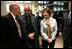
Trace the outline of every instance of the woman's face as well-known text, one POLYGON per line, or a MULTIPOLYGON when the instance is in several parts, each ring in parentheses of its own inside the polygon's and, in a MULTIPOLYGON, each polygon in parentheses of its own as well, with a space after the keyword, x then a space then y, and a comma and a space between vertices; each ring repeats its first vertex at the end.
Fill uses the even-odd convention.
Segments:
POLYGON ((43 16, 46 18, 50 17, 49 16, 49 12, 48 14, 45 10, 43 13, 43 16))

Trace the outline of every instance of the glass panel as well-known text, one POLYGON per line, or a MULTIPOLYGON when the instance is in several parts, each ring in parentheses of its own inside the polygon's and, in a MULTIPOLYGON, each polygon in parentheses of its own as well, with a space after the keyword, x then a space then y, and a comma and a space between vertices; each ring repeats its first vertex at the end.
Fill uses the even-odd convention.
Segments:
POLYGON ((23 3, 23 1, 17 1, 15 2, 22 3, 23 3))
POLYGON ((58 11, 60 11, 60 7, 58 7, 58 11))
POLYGON ((39 10, 43 10, 43 6, 40 6, 39 4, 39 10))
POLYGON ((58 5, 60 5, 60 2, 57 2, 58 5))
POLYGON ((64 5, 63 1, 62 3, 61 1, 61 5, 64 5))
POLYGON ((44 4, 46 4, 46 1, 44 1, 44 4))
POLYGON ((31 3, 31 1, 23 1, 26 3, 31 3))
POLYGON ((6 1, 4 2, 9 2, 9 3, 14 1, 6 1))
POLYGON ((57 4, 56 0, 55 2, 54 0, 53 4, 57 4))
POLYGON ((11 4, 6 4, 6 8, 7 12, 11 12, 9 10, 9 5, 11 4))
POLYGON ((57 8, 56 7, 52 8, 55 10, 53 11, 57 11, 57 8))
POLYGON ((38 3, 43 3, 43 1, 38 1, 38 3))
POLYGON ((21 11, 23 11, 24 8, 23 4, 19 4, 20 6, 21 11))
POLYGON ((63 10, 63 7, 60 9, 63 10))

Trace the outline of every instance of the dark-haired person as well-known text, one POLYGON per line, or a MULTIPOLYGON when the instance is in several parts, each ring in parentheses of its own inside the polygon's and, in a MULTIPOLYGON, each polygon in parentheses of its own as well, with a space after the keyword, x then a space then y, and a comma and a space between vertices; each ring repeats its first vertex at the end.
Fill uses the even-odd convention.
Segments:
POLYGON ((51 17, 50 16, 50 9, 48 8, 44 8, 43 10, 43 14, 44 18, 41 22, 41 30, 42 42, 42 46, 43 48, 47 48, 49 44, 49 48, 54 48, 55 42, 56 37, 55 39, 55 37, 57 33, 57 23, 55 19, 51 17))

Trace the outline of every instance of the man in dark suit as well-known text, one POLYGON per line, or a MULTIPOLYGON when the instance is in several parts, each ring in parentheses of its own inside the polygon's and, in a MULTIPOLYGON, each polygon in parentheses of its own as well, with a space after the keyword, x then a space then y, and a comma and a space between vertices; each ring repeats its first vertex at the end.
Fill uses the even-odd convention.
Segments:
POLYGON ((26 40, 26 39, 25 32, 24 34, 21 28, 17 19, 17 17, 20 13, 20 8, 18 4, 18 3, 13 2, 10 6, 9 4, 9 8, 10 12, 8 15, 4 16, 2 16, 1 23, 1 40, 0 38, 1 42, 1 48, 23 48, 26 47, 22 44, 26 43, 24 44, 27 45, 26 40), (24 36, 25 38, 23 38, 24 36))
POLYGON ((43 17, 39 16, 39 12, 36 12, 37 17, 36 15, 36 17, 39 30, 39 34, 41 37, 40 26, 40 21, 43 19, 41 18, 43 17))
POLYGON ((54 18, 54 20, 55 18, 58 23, 58 17, 57 12, 54 11, 52 6, 50 9, 50 16, 54 18))
POLYGON ((26 33, 26 34, 28 41, 32 48, 38 48, 39 46, 39 42, 38 29, 37 23, 34 16, 30 15, 29 11, 30 13, 30 6, 29 5, 25 5, 24 9, 24 13, 26 13, 22 15, 22 19, 23 25, 22 26, 26 28, 24 29, 23 27, 23 29, 26 33))
POLYGON ((69 1, 69 11, 66 11, 63 15, 64 19, 63 19, 64 21, 63 25, 64 23, 63 27, 63 31, 64 32, 60 33, 60 36, 64 35, 63 36, 63 42, 64 40, 63 45, 64 43, 63 47, 66 48, 70 48, 70 45, 72 48, 71 44, 72 40, 71 42, 71 1, 69 1))

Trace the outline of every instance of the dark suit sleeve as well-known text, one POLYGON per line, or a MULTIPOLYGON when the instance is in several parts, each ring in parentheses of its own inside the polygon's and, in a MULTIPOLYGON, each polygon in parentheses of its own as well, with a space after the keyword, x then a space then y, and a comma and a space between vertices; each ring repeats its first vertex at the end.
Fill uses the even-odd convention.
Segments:
POLYGON ((62 19, 62 24, 61 31, 63 34, 64 30, 64 16, 62 19))
POLYGON ((7 24, 6 20, 3 18, 1 18, 1 33, 0 31, 1 35, 0 33, 1 38, 0 36, 1 40, 0 38, 1 44, 0 42, 1 46, 2 47, 5 40, 5 36, 7 31, 6 29, 7 29, 6 23, 7 24))

